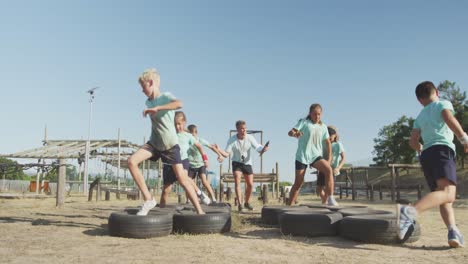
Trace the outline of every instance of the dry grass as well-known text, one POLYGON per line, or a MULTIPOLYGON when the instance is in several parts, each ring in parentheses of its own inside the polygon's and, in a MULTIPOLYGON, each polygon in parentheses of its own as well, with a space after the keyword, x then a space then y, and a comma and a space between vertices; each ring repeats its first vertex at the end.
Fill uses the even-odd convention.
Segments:
MULTIPOLYGON (((423 237, 416 243, 404 245, 382 245, 364 244, 346 240, 339 237, 329 237, 311 238, 283 236, 278 229, 262 226, 259 222, 261 205, 255 201, 256 211, 239 214, 234 210, 232 217, 233 226, 231 232, 224 234, 200 235, 172 235, 165 237, 139 240, 114 237, 108 236, 106 224, 111 212, 121 210, 126 207, 139 205, 138 201, 117 200, 96 202, 86 202, 83 197, 69 197, 63 209, 55 209, 55 199, 51 198, 39 200, 29 199, 0 200, 0 257, 1 263, 124 263, 261 263, 426 263, 467 263, 468 253, 466 249, 448 249, 446 241, 446 230, 436 210, 427 211, 420 219, 423 230, 423 237)), ((468 234, 468 226, 465 221, 468 217, 468 203, 466 199, 456 203, 456 213, 462 233, 468 234)), ((371 207, 393 211, 394 205, 387 202, 372 202, 371 207)), ((302 197, 301 202, 316 202, 315 197, 302 197)), ((343 204, 351 204, 351 201, 342 201, 343 204)))

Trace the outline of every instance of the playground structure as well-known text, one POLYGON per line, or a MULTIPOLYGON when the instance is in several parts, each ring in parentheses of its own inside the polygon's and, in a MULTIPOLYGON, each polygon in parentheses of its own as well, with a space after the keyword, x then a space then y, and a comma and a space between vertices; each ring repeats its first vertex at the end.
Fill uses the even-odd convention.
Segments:
MULTIPOLYGON (((37 167, 36 182, 37 183, 44 179, 48 172, 54 170, 58 170, 56 204, 58 208, 64 204, 66 177, 66 159, 76 159, 80 167, 79 174, 81 179, 81 168, 84 162, 87 140, 49 140, 47 137, 47 129, 46 129, 42 147, 27 150, 11 154, 1 155, 0 157, 20 159, 37 159, 39 163, 19 165, 25 169, 33 167, 37 167), (45 162, 48 160, 54 160, 48 164, 45 162)), ((120 181, 120 173, 121 169, 126 170, 126 159, 141 146, 120 139, 120 129, 119 135, 117 140, 90 140, 89 150, 91 158, 99 160, 117 168, 117 189, 121 190, 120 181)), ((144 174, 146 169, 155 168, 154 161, 152 167, 149 160, 147 163, 142 165, 144 174)), ((87 179, 84 179, 83 184, 85 185, 83 189, 84 194, 87 195, 87 179)), ((40 185, 36 184, 36 193, 39 194, 40 185)), ((76 182, 69 181, 72 184, 76 182)))

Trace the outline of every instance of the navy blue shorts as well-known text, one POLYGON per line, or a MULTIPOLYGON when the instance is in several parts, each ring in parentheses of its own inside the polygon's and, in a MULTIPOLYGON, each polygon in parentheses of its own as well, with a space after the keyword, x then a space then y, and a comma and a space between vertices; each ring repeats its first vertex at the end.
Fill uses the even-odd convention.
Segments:
POLYGON ((152 153, 152 157, 149 159, 152 161, 157 161, 161 158, 162 162, 168 164, 177 164, 182 163, 180 153, 180 148, 178 144, 169 149, 164 151, 160 151, 151 145, 149 141, 142 147, 142 148, 152 153))
POLYGON ((295 163, 295 169, 298 170, 303 170, 307 169, 308 166, 312 166, 318 161, 324 158, 320 156, 319 157, 315 159, 312 163, 308 165, 306 164, 304 164, 296 160, 295 163))
POLYGON ((243 163, 233 161, 232 164, 232 168, 233 172, 237 171, 241 171, 242 173, 246 175, 250 175, 253 174, 252 166, 251 165, 247 165, 243 163))
MULTIPOLYGON (((172 167, 172 165, 168 164, 164 164, 163 167, 163 184, 166 185, 172 184, 177 181, 177 178, 175 173, 172 167)), ((189 168, 189 163, 188 159, 184 159, 186 160, 182 160, 182 163, 184 170, 188 170, 189 168)))
POLYGON ((455 154, 453 150, 449 147, 445 145, 435 145, 423 151, 420 157, 420 162, 427 182, 431 191, 435 191, 437 188, 437 180, 442 178, 446 178, 452 182, 455 186, 457 184, 456 167, 456 163, 455 154))
POLYGON ((188 171, 188 176, 193 179, 194 179, 198 176, 199 178, 201 174, 205 174, 206 176, 206 166, 202 166, 198 168, 194 168, 190 167, 188 171))

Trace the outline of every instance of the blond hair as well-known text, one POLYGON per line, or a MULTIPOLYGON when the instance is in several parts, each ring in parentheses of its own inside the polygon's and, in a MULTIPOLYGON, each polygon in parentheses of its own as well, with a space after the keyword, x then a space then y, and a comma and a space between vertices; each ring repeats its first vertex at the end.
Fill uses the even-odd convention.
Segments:
POLYGON ((160 80, 160 75, 158 71, 154 68, 150 68, 146 70, 140 75, 139 80, 141 82, 147 82, 151 80, 155 83, 154 84, 158 86, 159 88, 160 80))

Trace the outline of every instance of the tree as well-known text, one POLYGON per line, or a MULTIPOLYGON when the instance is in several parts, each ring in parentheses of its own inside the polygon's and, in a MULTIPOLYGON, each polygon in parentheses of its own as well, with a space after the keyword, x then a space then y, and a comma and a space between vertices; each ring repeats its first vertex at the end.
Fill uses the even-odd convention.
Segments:
POLYGON ((410 164, 414 162, 415 156, 415 151, 409 146, 408 142, 412 128, 413 128, 414 119, 406 116, 402 116, 395 122, 382 128, 378 133, 378 137, 374 139, 374 144, 375 142, 373 153, 376 156, 372 159, 377 165, 382 166, 393 163, 399 163, 410 164))
POLYGON ((24 173, 23 168, 17 162, 7 158, 0 157, 0 173, 1 173, 0 177, 2 178, 14 180, 29 180, 29 176, 28 175, 24 173))
MULTIPOLYGON (((466 132, 468 129, 468 114, 466 114, 468 110, 468 102, 467 98, 466 91, 462 91, 456 83, 446 80, 439 83, 438 87, 437 87, 440 93, 440 97, 451 102, 454 108, 455 113, 455 117, 460 123, 466 132)), ((464 149, 460 142, 454 137, 454 142, 456 149, 457 158, 463 169, 464 167, 464 160, 467 155, 464 151, 464 149)))

